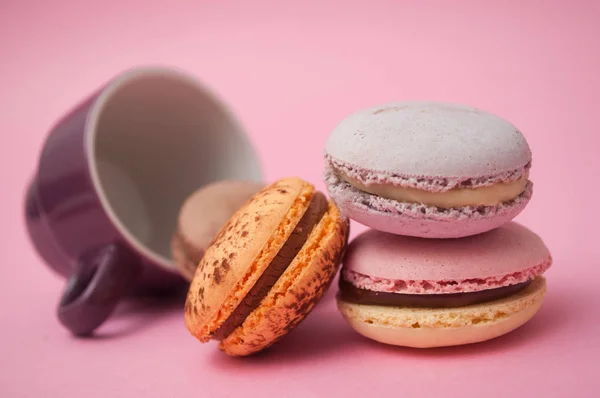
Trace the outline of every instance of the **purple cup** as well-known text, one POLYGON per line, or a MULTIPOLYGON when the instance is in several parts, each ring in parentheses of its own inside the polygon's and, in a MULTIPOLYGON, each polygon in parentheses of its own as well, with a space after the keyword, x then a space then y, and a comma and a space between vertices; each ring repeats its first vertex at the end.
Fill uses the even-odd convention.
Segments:
POLYGON ((178 211, 185 198, 200 187, 213 181, 227 179, 261 180, 261 166, 252 144, 228 108, 205 87, 185 74, 170 68, 134 68, 117 76, 63 117, 49 132, 40 155, 37 169, 27 191, 25 203, 25 217, 31 242, 44 262, 68 280, 57 309, 59 321, 75 335, 89 335, 108 318, 122 297, 132 294, 153 294, 185 285, 170 257, 170 241, 175 230, 178 211))

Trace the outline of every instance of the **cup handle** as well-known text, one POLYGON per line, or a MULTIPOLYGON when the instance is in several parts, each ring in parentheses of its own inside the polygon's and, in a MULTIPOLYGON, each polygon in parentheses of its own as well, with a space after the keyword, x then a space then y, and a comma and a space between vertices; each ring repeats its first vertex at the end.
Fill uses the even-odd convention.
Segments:
POLYGON ((107 319, 116 307, 119 300, 129 289, 141 272, 142 266, 138 258, 129 250, 122 245, 114 243, 89 251, 79 258, 73 273, 68 280, 57 310, 60 322, 75 335, 80 336, 89 335, 107 319))

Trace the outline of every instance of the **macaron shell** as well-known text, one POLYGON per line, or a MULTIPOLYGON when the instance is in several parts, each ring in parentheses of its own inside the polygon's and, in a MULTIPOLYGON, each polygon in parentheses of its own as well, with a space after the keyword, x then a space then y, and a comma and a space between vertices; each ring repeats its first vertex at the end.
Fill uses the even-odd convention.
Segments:
POLYGON ((337 271, 349 233, 349 221, 341 216, 335 205, 331 202, 327 213, 311 233, 306 243, 290 265, 258 307, 247 318, 241 326, 220 343, 220 349, 230 355, 237 356, 250 355, 271 345, 301 322, 316 305, 330 285, 337 271))
POLYGON ((356 272, 366 276, 403 281, 427 281, 431 282, 473 280, 483 281, 487 278, 503 277, 530 269, 551 261, 550 251, 541 238, 531 230, 516 222, 510 222, 494 230, 465 239, 440 240, 424 239, 395 235, 373 230, 364 231, 351 242, 344 260, 344 269, 356 272))
POLYGON ((531 182, 523 194, 513 201, 501 204, 497 206, 483 208, 469 207, 439 211, 437 208, 414 203, 405 203, 380 197, 363 192, 340 180, 329 172, 325 173, 325 183, 329 194, 335 201, 344 215, 364 225, 377 230, 394 234, 426 238, 457 238, 470 236, 489 231, 510 221, 522 212, 532 197, 532 186, 531 182))
POLYGON ((368 338, 382 343, 406 347, 425 348, 461 345, 486 341, 508 333, 523 325, 533 317, 541 307, 546 290, 546 280, 539 276, 528 288, 517 294, 503 299, 481 304, 457 308, 439 309, 373 306, 348 303, 338 300, 338 308, 346 321, 355 331, 368 338))
POLYGON ((185 307, 185 320, 188 330, 201 341, 208 341, 214 332, 242 300, 271 261, 292 231, 294 226, 302 216, 307 207, 314 190, 313 186, 297 178, 287 178, 278 181, 264 189, 238 210, 217 235, 201 261, 189 289, 185 307))
POLYGON ((231 217, 246 201, 263 188, 264 184, 252 181, 224 180, 211 183, 197 190, 187 198, 181 207, 179 213, 177 230, 172 239, 171 246, 171 255, 180 273, 188 282, 192 280, 196 269, 206 249, 222 227, 231 217))
POLYGON ((180 234, 175 233, 171 241, 171 255, 173 260, 176 265, 178 271, 187 281, 191 281, 195 275, 196 269, 205 251, 199 249, 185 240, 180 234), (198 259, 196 261, 191 259, 198 259))
POLYGON ((199 189, 189 196, 181 207, 178 222, 179 233, 189 242, 204 251, 222 227, 241 206, 249 199, 263 188, 263 184, 249 181, 226 180, 211 183, 199 189))
POLYGON ((416 177, 445 177, 451 186, 457 181, 503 175, 526 166, 531 160, 531 151, 524 137, 516 127, 500 117, 476 108, 464 105, 439 102, 401 102, 378 106, 356 112, 339 123, 329 136, 325 146, 325 154, 335 159, 372 173, 384 173, 389 176, 416 177))

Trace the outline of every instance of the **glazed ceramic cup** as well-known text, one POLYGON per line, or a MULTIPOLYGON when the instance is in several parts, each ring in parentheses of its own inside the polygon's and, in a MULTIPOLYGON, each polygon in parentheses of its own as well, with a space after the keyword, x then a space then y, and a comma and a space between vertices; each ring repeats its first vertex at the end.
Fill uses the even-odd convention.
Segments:
POLYGON ((119 301, 124 295, 164 291, 183 282, 170 258, 170 241, 176 225, 178 211, 185 198, 204 184, 221 179, 241 179, 259 181, 261 177, 260 164, 252 145, 237 121, 224 104, 204 86, 181 72, 162 68, 136 68, 120 74, 65 116, 51 130, 43 146, 36 171, 26 195, 26 220, 30 237, 38 253, 50 267, 68 279, 64 292, 58 306, 58 317, 61 323, 76 335, 89 335, 109 317, 119 301))

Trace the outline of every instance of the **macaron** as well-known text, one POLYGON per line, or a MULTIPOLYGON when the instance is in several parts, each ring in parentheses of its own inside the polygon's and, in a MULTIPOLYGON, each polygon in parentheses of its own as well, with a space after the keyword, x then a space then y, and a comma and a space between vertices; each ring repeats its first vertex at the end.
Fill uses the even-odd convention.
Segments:
POLYGON ((439 102, 403 102, 384 105, 358 111, 341 121, 326 140, 324 181, 330 195, 340 208, 343 214, 366 226, 389 233, 426 238, 455 238, 473 235, 494 229, 513 219, 523 210, 531 198, 533 185, 529 178, 532 155, 525 137, 513 124, 493 114, 470 106, 439 102))
POLYGON ((186 280, 191 281, 194 275, 197 266, 209 245, 222 227, 229 219, 243 204, 264 187, 264 184, 252 181, 230 180, 224 180, 210 183, 197 190, 188 197, 181 206, 178 218, 177 229, 171 241, 171 254, 179 272, 186 280))
POLYGON ((350 244, 342 267, 337 298, 338 307, 345 320, 354 330, 368 338, 386 344, 421 348, 459 345, 480 342, 506 334, 526 323, 541 307, 546 290, 546 281, 543 274, 552 264, 551 254, 541 238, 529 229, 515 222, 511 222, 494 230, 471 237, 455 239, 424 239, 390 234, 371 229, 355 238, 350 244))
POLYGON ((219 349, 232 356, 246 356, 260 351, 275 343, 305 318, 319 301, 337 273, 348 240, 349 220, 342 216, 335 204, 311 184, 299 178, 291 177, 279 180, 264 188, 237 211, 220 231, 204 254, 190 285, 185 305, 185 323, 190 333, 203 343, 215 340, 219 342, 219 349))

